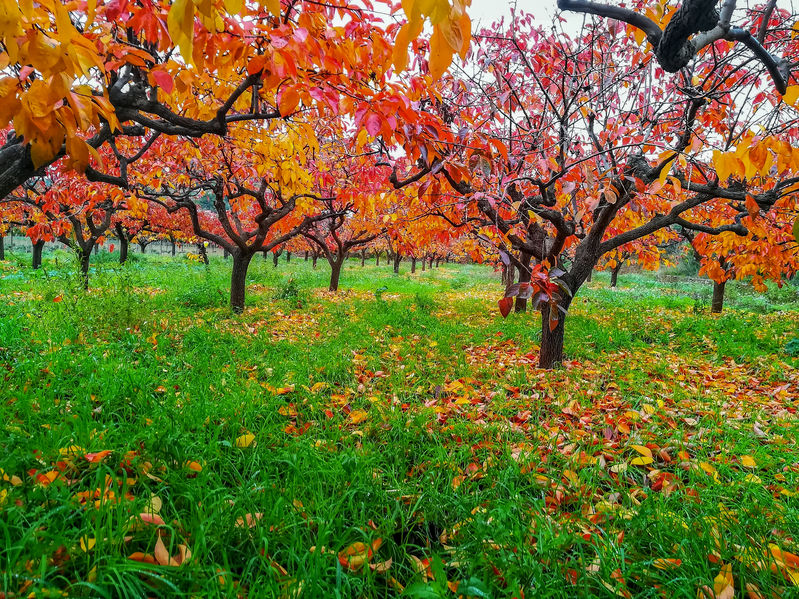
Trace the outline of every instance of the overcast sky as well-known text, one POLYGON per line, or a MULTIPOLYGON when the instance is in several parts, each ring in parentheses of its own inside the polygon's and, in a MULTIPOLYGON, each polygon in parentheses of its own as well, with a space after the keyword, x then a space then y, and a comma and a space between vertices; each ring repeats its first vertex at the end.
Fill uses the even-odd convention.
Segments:
MULTIPOLYGON (((472 0, 471 7, 466 9, 474 23, 473 31, 478 29, 477 21, 482 26, 487 26, 492 22, 503 17, 507 20, 510 14, 510 8, 514 3, 519 11, 533 14, 541 25, 545 25, 551 21, 555 14, 559 12, 557 8, 557 0, 518 0, 514 2, 506 0, 472 0)), ((574 26, 578 29, 584 17, 573 13, 564 12, 563 15, 570 21, 575 21, 574 26)))

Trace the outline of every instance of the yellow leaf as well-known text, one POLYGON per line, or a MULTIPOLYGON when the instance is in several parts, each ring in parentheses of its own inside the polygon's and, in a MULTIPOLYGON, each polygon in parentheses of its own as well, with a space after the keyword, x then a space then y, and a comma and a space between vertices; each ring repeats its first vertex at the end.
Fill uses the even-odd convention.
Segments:
POLYGON ((241 12, 243 8, 244 4, 244 0, 224 0, 224 4, 226 9, 231 15, 235 15, 241 12))
POLYGON ((799 85, 793 85, 787 87, 786 92, 783 96, 783 100, 790 105, 796 105, 797 99, 799 99, 799 85))
POLYGON ((798 216, 794 223, 792 230, 794 238, 797 244, 799 244, 799 218, 798 216))
POLYGON ((645 456, 641 456, 631 460, 630 464, 635 466, 642 465, 647 465, 653 463, 653 458, 645 456))
POLYGON ((184 60, 189 64, 193 64, 192 54, 193 50, 194 20, 194 3, 190 0, 175 0, 170 9, 167 20, 167 25, 170 36, 173 42, 177 45, 184 60))
POLYGON ((430 39, 430 50, 429 67, 430 75, 437 80, 444 74, 451 63, 454 52, 447 41, 440 26, 434 26, 434 32, 430 39))
POLYGON ((354 410, 349 415, 350 419, 353 424, 358 424, 362 422, 367 419, 368 415, 367 411, 361 410, 354 410))
POLYGON ((652 458, 652 452, 648 447, 640 445, 632 445, 631 447, 636 451, 642 455, 646 457, 652 458))
POLYGON ((751 456, 747 455, 742 455, 744 456, 740 456, 740 461, 743 466, 747 468, 757 468, 757 465, 755 461, 751 456))
POLYGON ((238 437, 235 441, 235 446, 241 448, 245 448, 249 447, 254 444, 255 436, 251 433, 247 433, 238 437))
POLYGON ((93 549, 96 543, 96 538, 82 537, 80 539, 80 547, 85 553, 93 549))
POLYGON ((272 15, 277 18, 280 16, 280 8, 281 10, 280 0, 263 0, 261 4, 265 4, 267 8, 272 15))

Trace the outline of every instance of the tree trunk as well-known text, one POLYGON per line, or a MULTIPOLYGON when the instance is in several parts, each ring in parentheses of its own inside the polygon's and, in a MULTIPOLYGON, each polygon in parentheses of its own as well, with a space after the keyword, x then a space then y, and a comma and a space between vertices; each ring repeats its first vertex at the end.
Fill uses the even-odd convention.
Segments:
POLYGON ((338 291, 340 275, 342 267, 344 261, 344 257, 341 257, 339 261, 330 261, 331 269, 331 274, 329 287, 329 291, 334 292, 338 291))
POLYGON ((376 266, 379 266, 380 264, 380 258, 381 252, 377 252, 376 255, 376 266))
POLYGON ((416 272, 416 264, 417 258, 415 257, 411 257, 412 261, 411 272, 412 274, 416 272))
POLYGON ((308 261, 309 255, 309 251, 306 250, 304 254, 304 260, 307 261, 308 261))
POLYGON ((276 269, 278 267, 278 263, 279 255, 278 253, 273 253, 273 265, 276 269))
POLYGON ((393 272, 396 274, 400 273, 399 272, 399 267, 402 257, 400 253, 396 252, 394 256, 393 267, 393 272))
POLYGON ((726 281, 720 283, 714 282, 713 289, 713 293, 711 307, 711 313, 721 313, 723 309, 726 281))
POLYGON ((126 235, 124 233, 119 236, 120 249, 119 260, 120 264, 125 264, 127 260, 128 256, 129 246, 129 241, 126 235))
POLYGON ((286 254, 286 262, 289 263, 290 263, 291 254, 292 253, 287 251, 286 254))
POLYGON ((6 260, 5 259, 5 247, 4 243, 5 241, 5 237, 4 235, 0 235, 0 261, 6 260))
POLYGON ((432 269, 433 268, 433 264, 434 256, 430 256, 429 259, 429 261, 428 268, 432 269))
POLYGON ((94 252, 96 256, 97 255, 99 251, 99 245, 95 244, 93 250, 94 248, 94 252))
POLYGON ((593 269, 590 273, 589 271, 588 278, 587 276, 586 282, 591 282, 592 280, 593 269))
POLYGON ((205 266, 209 265, 209 261, 205 246, 201 241, 197 245, 198 250, 203 262, 205 266))
POLYGON ((312 257, 312 268, 315 269, 317 268, 318 254, 315 252, 312 257))
POLYGON ((223 248, 223 259, 227 259, 228 258, 230 253, 229 252, 227 249, 228 248, 223 248))
POLYGON ((176 255, 176 243, 173 239, 173 241, 171 241, 171 255, 174 256, 176 255))
MULTIPOLYGON (((523 266, 518 267, 519 275, 519 283, 529 283, 531 280, 531 273, 530 264, 532 259, 532 255, 526 252, 521 252, 520 260, 523 266)), ((517 296, 515 300, 515 312, 520 313, 526 312, 528 300, 517 296)))
POLYGON ((621 263, 617 263, 617 265, 613 267, 611 271, 611 275, 610 284, 611 288, 615 288, 617 285, 618 277, 621 267, 621 263))
POLYGON ((140 240, 139 244, 142 255, 146 253, 146 248, 148 244, 145 242, 141 242, 140 240))
MULTIPOLYGON (((550 304, 544 304, 542 311, 542 324, 541 343, 539 357, 539 367, 545 369, 550 369, 557 365, 563 361, 563 353, 565 326, 565 315, 562 311, 558 310, 558 320, 557 325, 554 330, 550 330, 549 320, 550 310, 550 304)), ((566 301, 562 301, 560 305, 567 309, 570 302, 568 299, 566 301)))
MULTIPOLYGON (((78 250, 78 257, 80 265, 81 284, 84 290, 89 290, 89 271, 91 255, 91 249, 88 251, 78 250)), ((98 245, 94 245, 95 250, 98 245)))
POLYGON ((45 243, 44 241, 40 241, 33 243, 32 260, 32 269, 39 269, 42 265, 42 256, 43 250, 45 243))
POLYGON ((436 268, 440 267, 441 259, 439 256, 437 259, 436 257, 436 268))
POLYGON ((239 314, 243 312, 245 305, 245 295, 247 270, 253 254, 242 254, 241 249, 236 249, 233 253, 233 264, 231 276, 230 303, 233 312, 239 314))
POLYGON ((365 265, 366 255, 366 251, 364 248, 361 252, 361 267, 364 267, 365 265))
POLYGON ((427 258, 425 255, 421 260, 421 269, 423 273, 426 269, 427 258))

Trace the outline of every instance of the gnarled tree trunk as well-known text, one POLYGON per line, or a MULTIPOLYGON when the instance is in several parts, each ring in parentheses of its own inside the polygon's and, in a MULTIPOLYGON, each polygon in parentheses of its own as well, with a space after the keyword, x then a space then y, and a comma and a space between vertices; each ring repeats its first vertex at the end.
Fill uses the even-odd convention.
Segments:
POLYGON ((721 313, 723 309, 724 301, 724 296, 725 292, 726 282, 714 282, 713 289, 713 293, 711 307, 711 313, 721 313))

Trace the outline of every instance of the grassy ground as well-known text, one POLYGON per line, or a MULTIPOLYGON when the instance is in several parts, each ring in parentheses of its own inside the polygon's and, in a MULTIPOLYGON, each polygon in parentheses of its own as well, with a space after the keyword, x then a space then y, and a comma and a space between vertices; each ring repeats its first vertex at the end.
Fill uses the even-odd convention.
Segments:
POLYGON ((499 278, 486 267, 447 265, 415 276, 351 262, 342 275, 342 293, 328 294, 326 264, 314 271, 296 256, 276 269, 258 258, 251 268, 247 312, 234 318, 226 307, 227 266, 217 257, 209 269, 176 257, 137 257, 123 270, 101 260, 88 295, 79 293, 64 255, 35 273, 12 262, 0 263, 0 589, 6 596, 135 597, 397 597, 680 597, 745 596, 746 591, 796 597, 799 585, 799 425, 796 412, 799 395, 799 293, 794 285, 759 296, 732 284, 725 315, 708 315, 709 285, 660 283, 651 275, 622 275, 619 290, 610 290, 602 273, 580 293, 568 315, 565 367, 550 373, 535 368, 539 318, 536 313, 498 317, 499 278))

